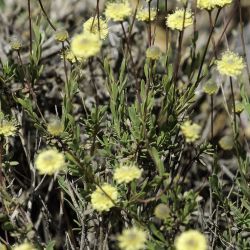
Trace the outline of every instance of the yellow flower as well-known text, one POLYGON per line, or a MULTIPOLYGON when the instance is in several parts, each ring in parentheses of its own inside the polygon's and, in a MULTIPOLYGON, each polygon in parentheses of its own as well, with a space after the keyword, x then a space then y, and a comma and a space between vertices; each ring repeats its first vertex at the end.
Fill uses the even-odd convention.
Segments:
MULTIPOLYGON (((142 21, 149 21, 149 10, 148 8, 144 8, 142 9, 141 9, 138 11, 136 16, 137 20, 142 21)), ((156 10, 157 9, 152 8, 150 10, 150 19, 152 22, 155 18, 157 13, 156 10)))
POLYGON ((136 179, 139 179, 141 176, 142 172, 143 171, 136 166, 134 165, 123 165, 118 168, 116 168, 114 174, 114 178, 117 182, 118 184, 123 183, 128 183, 136 179))
MULTIPOLYGON (((92 17, 88 19, 83 25, 84 32, 88 32, 99 36, 98 18, 96 17, 94 18, 92 17)), ((100 37, 101 39, 105 39, 107 37, 108 33, 108 25, 106 21, 100 18, 99 17, 100 31, 100 37)))
POLYGON ((219 7, 223 7, 228 4, 232 3, 232 0, 197 0, 197 7, 201 9, 205 9, 210 10, 218 6, 219 7))
POLYGON ((175 244, 176 250, 205 250, 207 249, 207 245, 206 238, 203 234, 196 230, 189 230, 185 232, 184 232, 179 236, 176 239, 175 244))
POLYGON ((152 60, 157 60, 159 59, 161 55, 161 51, 160 51, 159 47, 155 46, 153 46, 149 47, 146 51, 146 57, 152 60))
POLYGON ((245 65, 244 61, 242 57, 235 53, 230 51, 227 51, 222 54, 222 58, 216 62, 217 66, 217 68, 220 74, 225 75, 236 78, 238 76, 241 74, 245 66, 245 65))
POLYGON ((0 243, 0 250, 7 250, 7 247, 3 244, 0 243))
POLYGON ((235 104, 235 111, 236 113, 240 113, 244 110, 245 106, 242 102, 236 101, 235 104))
POLYGON ((105 14, 108 19, 112 19, 114 21, 123 21, 124 19, 132 14, 132 10, 127 0, 123 2, 119 3, 113 2, 115 3, 108 3, 106 7, 105 14))
POLYGON ((199 138, 199 136, 201 128, 198 124, 195 123, 191 124, 191 121, 185 121, 181 126, 181 130, 184 136, 185 136, 186 142, 193 142, 199 138))
POLYGON ((155 208, 154 213, 157 218, 165 220, 163 219, 166 219, 168 216, 169 218, 170 211, 169 207, 166 205, 162 203, 160 204, 158 204, 155 208))
POLYGON ((210 81, 206 83, 203 88, 204 92, 209 95, 213 95, 213 94, 217 93, 218 89, 218 88, 217 84, 213 81, 210 81))
POLYGON ((174 13, 173 14, 169 14, 167 18, 167 22, 166 23, 168 27, 174 30, 174 29, 181 30, 179 31, 183 30, 183 28, 187 27, 193 24, 193 19, 192 12, 189 10, 180 9, 176 9, 174 13), (184 20, 184 15, 185 17, 185 23, 184 20))
POLYGON ((223 7, 228 4, 232 3, 232 0, 214 0, 215 4, 220 7, 223 7))
POLYGON ((104 211, 109 211, 111 207, 115 206, 115 204, 113 204, 117 201, 118 197, 118 192, 116 188, 107 183, 106 183, 101 186, 101 189, 99 186, 91 195, 91 201, 92 207, 96 210, 101 212, 104 211))
POLYGON ((54 136, 58 136, 63 133, 64 129, 63 123, 57 118, 52 118, 49 122, 47 126, 47 129, 50 134, 54 136))
POLYGON ((15 37, 12 37, 10 41, 10 45, 12 50, 20 50, 22 47, 22 43, 20 39, 14 36, 15 37))
POLYGON ((223 150, 229 150, 233 149, 234 143, 233 137, 229 135, 227 135, 223 137, 219 140, 219 144, 223 150))
POLYGON ((51 175, 64 168, 65 164, 65 158, 63 153, 57 151, 57 149, 48 149, 38 154, 38 155, 35 161, 36 168, 37 168, 40 174, 46 174, 51 175))
POLYGON ((197 7, 201 9, 205 9, 210 10, 216 7, 215 1, 213 0, 197 0, 197 7))
POLYGON ((56 30, 55 36, 55 40, 59 42, 63 42, 67 40, 69 36, 67 31, 65 30, 58 30, 57 32, 56 30))
POLYGON ((14 247, 13 250, 36 250, 36 248, 32 245, 31 244, 26 242, 26 243, 21 244, 14 247))
POLYGON ((17 127, 14 120, 10 120, 2 119, 0 121, 0 136, 2 135, 6 137, 10 136, 14 136, 17 130, 17 127))
POLYGON ((136 227, 131 227, 133 228, 125 229, 124 229, 121 235, 117 237, 118 241, 118 244, 121 250, 138 250, 143 249, 145 248, 145 244, 147 240, 147 233, 144 231, 136 227))
POLYGON ((87 32, 79 35, 77 35, 72 39, 71 49, 74 55, 76 55, 76 57, 88 58, 89 57, 94 56, 99 53, 102 44, 101 41, 98 36, 87 32))

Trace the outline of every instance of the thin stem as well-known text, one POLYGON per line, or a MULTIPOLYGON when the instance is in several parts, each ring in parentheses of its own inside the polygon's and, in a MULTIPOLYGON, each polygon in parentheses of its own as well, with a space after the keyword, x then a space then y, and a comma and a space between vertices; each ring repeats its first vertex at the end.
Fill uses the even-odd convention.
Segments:
POLYGON ((56 28, 52 23, 45 10, 41 1, 42 0, 38 0, 40 7, 48 22, 51 27, 55 32, 56 30, 56 28))
POLYGON ((32 24, 31 15, 31 11, 30 0, 28 0, 28 7, 29 21, 29 34, 30 48, 30 56, 32 53, 32 24))
POLYGON ((213 95, 211 95, 211 141, 213 141, 214 133, 213 121, 214 105, 213 95))
POLYGON ((149 44, 149 48, 151 45, 152 34, 151 25, 151 0, 148 2, 148 8, 149 16, 148 29, 149 33, 148 37, 149 36, 148 38, 149 42, 148 40, 149 44))
POLYGON ((70 98, 69 88, 69 84, 68 75, 66 63, 65 52, 65 46, 63 41, 62 44, 63 54, 64 68, 66 80, 66 98, 70 98))
MULTIPOLYGON (((165 33, 166 39, 166 55, 168 51, 168 46, 169 34, 169 30, 167 25, 166 24, 166 29, 165 33)), ((165 0, 165 16, 167 16, 168 10, 168 0, 165 0)))
POLYGON ((233 104, 233 108, 234 122, 233 121, 234 125, 234 131, 236 137, 237 132, 236 115, 235 100, 234 94, 233 83, 232 77, 230 77, 230 85, 232 98, 233 104))
POLYGON ((205 59, 208 49, 212 35, 215 28, 216 23, 218 19, 221 9, 218 9, 214 24, 211 30, 210 31, 210 32, 207 42, 202 58, 200 66, 198 73, 197 80, 196 79, 196 84, 198 84, 200 80, 203 67, 205 60, 205 59))
MULTIPOLYGON (((210 28, 211 32, 212 31, 214 24, 213 26, 212 16, 212 12, 210 11, 208 11, 209 18, 210 28)), ((213 31, 212 33, 212 37, 211 37, 213 48, 214 54, 214 56, 217 60, 217 55, 215 47, 215 41, 213 35, 213 31)))

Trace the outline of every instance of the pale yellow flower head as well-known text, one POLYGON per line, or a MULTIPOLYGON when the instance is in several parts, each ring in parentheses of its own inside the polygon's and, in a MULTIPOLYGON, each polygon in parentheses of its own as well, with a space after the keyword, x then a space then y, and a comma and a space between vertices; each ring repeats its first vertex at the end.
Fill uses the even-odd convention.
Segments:
MULTIPOLYGON (((83 25, 84 32, 88 32, 99 36, 98 18, 96 17, 92 17, 88 19, 83 25)), ((107 37, 108 33, 108 25, 106 21, 100 18, 99 17, 100 33, 100 37, 101 39, 105 39, 107 37)))
POLYGON ((185 121, 181 127, 182 134, 183 134, 186 140, 186 142, 192 142, 196 141, 199 137, 200 136, 200 132, 201 128, 200 125, 199 125, 195 123, 192 124, 191 121, 185 121))
POLYGON ((154 213, 156 217, 163 220, 167 218, 167 216, 168 218, 170 214, 170 210, 169 207, 165 204, 162 203, 158 204, 155 208, 154 213))
POLYGON ((118 198, 118 192, 116 188, 111 185, 107 183, 106 183, 101 186, 101 188, 97 187, 95 191, 91 194, 91 201, 92 207, 96 210, 100 212, 105 211, 109 211, 109 209, 116 205, 113 203, 117 202, 118 198))
POLYGON ((220 74, 236 78, 238 76, 242 73, 245 66, 245 64, 243 58, 237 54, 231 51, 227 51, 222 54, 222 58, 220 60, 216 61, 217 66, 217 70, 218 70, 220 74))
POLYGON ((232 0, 197 0, 197 7, 201 9, 205 9, 210 10, 214 9, 216 7, 223 7, 228 4, 232 3, 232 0))
POLYGON ((145 244, 147 240, 147 233, 144 231, 136 227, 131 227, 133 228, 125 229, 124 229, 121 235, 117 237, 118 241, 118 245, 121 250, 140 250, 145 248, 145 244))
POLYGON ((62 29, 63 30, 59 30, 55 32, 55 40, 59 42, 63 42, 67 40, 69 37, 68 32, 66 30, 62 29))
POLYGON ((61 170, 65 167, 65 158, 63 153, 57 151, 59 150, 55 149, 47 149, 49 150, 45 150, 38 154, 38 155, 35 161, 36 168, 37 168, 40 174, 46 174, 51 175, 61 170))
POLYGON ((216 7, 216 3, 215 2, 217 1, 213 0, 197 0, 197 7, 201 9, 205 9, 210 10, 216 7))
MULTIPOLYGON (((136 16, 137 20, 142 21, 149 21, 149 9, 147 8, 143 8, 139 10, 138 11, 136 16)), ((150 10, 150 20, 153 21, 156 17, 156 13, 157 15, 156 9, 152 8, 150 10)))
POLYGON ((189 230, 187 231, 182 233, 181 235, 176 238, 175 243, 176 250, 207 250, 207 243, 206 238, 203 234, 196 230, 189 230))
POLYGON ((176 29, 180 31, 189 26, 193 24, 193 15, 191 11, 191 10, 180 9, 176 9, 174 13, 168 15, 166 24, 170 29, 174 30, 176 29), (184 20, 184 15, 185 17, 185 23, 184 20))
POLYGON ((77 35, 73 38, 71 45, 71 49, 74 55, 76 55, 76 57, 87 58, 94 56, 98 54, 100 50, 102 45, 101 41, 98 36, 91 33, 85 32, 84 33, 77 35))
POLYGON ((214 81, 209 81, 204 85, 203 89, 205 93, 209 95, 213 95, 213 94, 217 93, 218 89, 219 89, 217 85, 214 81))
POLYGON ((132 10, 130 6, 128 1, 124 1, 124 2, 119 3, 113 2, 115 3, 107 3, 106 10, 105 9, 105 14, 107 19, 111 19, 114 21, 122 21, 126 18, 132 14, 132 10))
POLYGON ((161 54, 160 48, 156 46, 152 45, 154 46, 150 46, 146 51, 146 57, 152 60, 158 60, 160 58, 161 54))
POLYGON ((26 243, 21 244, 13 247, 13 250, 36 250, 36 248, 32 245, 31 244, 26 242, 26 243))
POLYGON ((114 176, 114 178, 117 182, 118 184, 123 183, 128 183, 136 179, 139 179, 141 176, 142 172, 143 171, 136 166, 134 165, 122 165, 115 169, 114 176))
POLYGON ((219 141, 219 144, 222 149, 225 150, 232 150, 234 146, 234 141, 233 136, 229 135, 225 135, 227 136, 223 136, 219 141))
POLYGON ((222 7, 223 7, 228 4, 232 3, 233 0, 213 0, 217 6, 222 7))
POLYGON ((64 132, 64 128, 63 124, 60 119, 56 118, 51 118, 47 126, 47 129, 50 134, 54 136, 58 136, 64 132))
POLYGON ((3 118, 4 119, 0 119, 0 137, 1 135, 5 137, 14 136, 16 134, 17 130, 16 122, 14 120, 10 120, 3 118))
POLYGON ((22 47, 22 43, 20 39, 15 36, 13 36, 10 40, 10 45, 12 50, 20 50, 22 47))

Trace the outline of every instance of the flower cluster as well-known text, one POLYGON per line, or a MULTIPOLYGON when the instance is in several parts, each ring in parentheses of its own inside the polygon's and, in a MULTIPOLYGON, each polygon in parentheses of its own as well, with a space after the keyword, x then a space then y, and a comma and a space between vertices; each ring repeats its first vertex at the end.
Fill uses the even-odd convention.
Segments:
POLYGON ((114 205, 115 207, 115 202, 117 202, 118 198, 118 192, 116 188, 111 185, 107 183, 105 183, 101 186, 96 188, 96 189, 91 195, 91 201, 92 207, 96 210, 100 212, 105 211, 109 211, 114 205))
POLYGON ((137 167, 138 166, 132 165, 123 165, 115 169, 114 175, 114 179, 116 180, 118 184, 123 183, 128 183, 136 179, 139 179, 141 176, 142 170, 137 167))
POLYGON ((107 4, 105 12, 106 18, 107 18, 114 21, 123 21, 124 19, 132 14, 132 10, 130 6, 128 1, 123 1, 125 2, 116 3, 118 2, 111 2, 107 4))
POLYGON ((190 10, 180 9, 176 9, 174 13, 168 15, 166 24, 170 29, 174 30, 176 29, 180 31, 189 26, 193 24, 193 15, 191 11, 190 10), (185 21, 184 19, 185 17, 185 21))
POLYGON ((16 246, 14 246, 13 250, 36 250, 36 248, 31 244, 27 242, 24 243, 16 246))
POLYGON ((55 149, 48 149, 39 153, 35 161, 36 168, 37 168, 40 174, 46 174, 51 175, 61 170, 65 167, 65 158, 63 153, 59 152, 55 149))
POLYGON ((17 128, 16 121, 12 119, 12 120, 6 118, 1 112, 0 115, 1 113, 0 118, 0 136, 8 137, 10 136, 14 136, 16 134, 17 128))
POLYGON ((237 54, 233 52, 228 50, 222 54, 222 58, 216 62, 217 64, 217 68, 220 74, 236 78, 238 76, 241 74, 245 66, 245 64, 243 58, 237 54))
POLYGON ((107 37, 108 33, 108 25, 106 21, 100 18, 99 17, 99 22, 97 17, 90 17, 85 23, 84 21, 83 28, 84 32, 86 32, 91 33, 95 35, 99 35, 101 39, 105 39, 107 37))
POLYGON ((207 248, 207 243, 206 238, 203 234, 196 230, 191 230, 184 232, 179 236, 176 239, 175 244, 176 250, 206 250, 207 248))
POLYGON ((201 128, 198 124, 194 123, 192 125, 191 121, 187 121, 182 124, 184 125, 181 125, 181 130, 184 136, 185 136, 186 142, 192 142, 196 141, 199 137, 200 132, 201 128))
POLYGON ((133 228, 125 229, 123 230, 122 234, 118 236, 118 244, 121 250, 140 250, 145 248, 145 244, 147 240, 147 233, 144 231, 136 227, 131 227, 133 228))
MULTIPOLYGON (((136 16, 137 20, 142 21, 149 21, 149 9, 147 8, 143 8, 139 10, 138 11, 136 16)), ((150 19, 152 22, 155 18, 157 13, 156 10, 157 9, 152 8, 150 10, 150 19)))
POLYGON ((232 3, 232 0, 197 0, 197 7, 201 9, 205 9, 210 10, 214 9, 216 7, 223 7, 228 4, 232 3))

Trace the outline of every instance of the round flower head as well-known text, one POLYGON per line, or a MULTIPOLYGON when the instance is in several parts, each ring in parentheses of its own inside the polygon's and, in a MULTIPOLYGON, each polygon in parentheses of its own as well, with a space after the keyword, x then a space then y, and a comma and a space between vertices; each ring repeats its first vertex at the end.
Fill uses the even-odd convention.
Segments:
POLYGON ((118 3, 114 2, 114 3, 111 2, 107 4, 105 12, 105 14, 108 19, 112 19, 114 21, 123 21, 124 19, 132 14, 132 10, 130 6, 128 1, 123 1, 125 2, 118 3))
POLYGON ((216 6, 217 5, 219 7, 223 7, 228 4, 232 3, 233 0, 213 0, 216 6))
POLYGON ((48 149, 39 153, 35 161, 36 168, 37 168, 40 174, 46 174, 51 175, 63 169, 65 165, 65 158, 63 153, 59 152, 55 149, 48 149))
POLYGON ((238 76, 241 74, 245 66, 245 65, 244 61, 242 57, 235 53, 230 51, 227 51, 222 54, 222 58, 216 62, 217 66, 217 68, 220 74, 236 78, 238 76))
POLYGON ((111 207, 115 206, 115 204, 113 204, 117 201, 118 197, 118 192, 116 188, 107 183, 106 183, 101 186, 101 189, 99 186, 91 195, 91 201, 92 207, 96 210, 100 212, 105 211, 109 211, 111 207))
POLYGON ((58 30, 57 32, 56 30, 55 36, 55 40, 59 42, 63 42, 67 40, 69 36, 67 31, 65 30, 58 30))
POLYGON ((100 28, 99 26, 98 28, 98 18, 96 17, 92 17, 88 19, 83 25, 84 32, 88 32, 99 36, 99 27, 100 29, 100 37, 101 39, 105 39, 107 37, 108 33, 108 25, 106 21, 100 18, 99 21, 100 28))
MULTIPOLYGON (((149 21, 149 9, 147 8, 143 8, 138 11, 136 16, 137 20, 142 21, 149 21)), ((152 22, 155 18, 157 13, 156 10, 157 9, 152 8, 150 10, 150 19, 152 22)))
POLYGON ((3 137, 14 136, 16 134, 17 128, 17 127, 14 120, 0 119, 0 135, 5 136, 3 137))
POLYGON ((205 236, 203 234, 196 230, 189 230, 185 232, 184 232, 179 236, 176 238, 175 243, 176 250, 206 250, 207 248, 207 244, 205 236))
POLYGON ((181 130, 184 136, 185 136, 186 142, 193 142, 199 138, 199 136, 201 128, 198 124, 195 123, 191 124, 191 121, 185 121, 181 126, 181 130))
POLYGON ((204 92, 209 95, 213 95, 213 94, 217 93, 218 89, 218 88, 217 84, 213 81, 210 81, 206 83, 203 88, 204 92))
POLYGON ((153 46, 149 47, 146 51, 146 57, 152 60, 157 60, 159 59, 161 55, 161 51, 160 51, 159 47, 155 46, 153 46))
POLYGON ((233 149, 234 143, 233 137, 229 135, 227 135, 223 137, 219 140, 219 143, 220 147, 224 150, 229 150, 233 149))
POLYGON ((136 227, 133 227, 129 229, 124 229, 121 235, 117 237, 118 241, 118 245, 120 249, 125 250, 138 250, 143 249, 145 248, 145 244, 147 240, 147 233, 144 231, 136 227))
POLYGON ((170 211, 169 207, 166 205, 162 203, 160 204, 158 204, 155 208, 154 213, 156 217, 163 220, 167 218, 168 216, 169 218, 170 211))
POLYGON ((26 242, 26 243, 21 244, 16 246, 14 246, 13 250, 36 250, 36 248, 32 245, 31 244, 26 242))
POLYGON ((176 9, 174 13, 173 14, 169 14, 167 18, 167 22, 166 23, 169 28, 173 30, 175 29, 180 30, 180 31, 189 26, 193 24, 193 20, 192 13, 190 10, 186 10, 186 11, 183 9, 176 9), (184 15, 185 17, 185 22, 184 19, 184 15))
POLYGON ((20 39, 14 36, 15 37, 12 37, 10 41, 10 45, 12 50, 20 50, 22 47, 22 43, 20 39))
POLYGON ((210 10, 216 7, 215 0, 197 0, 197 7, 201 9, 205 9, 210 10))
POLYGON ((47 126, 47 129, 50 134, 54 136, 58 136, 63 133, 64 129, 63 123, 57 118, 51 118, 47 126))
POLYGON ((102 44, 101 41, 98 36, 87 32, 79 35, 77 35, 72 39, 71 49, 74 55, 76 55, 76 57, 88 58, 89 57, 94 56, 99 53, 102 44))
POLYGON ((235 112, 239 114, 244 110, 245 106, 242 102, 236 101, 235 104, 235 112))
POLYGON ((141 176, 142 170, 137 167, 138 166, 132 165, 123 165, 115 169, 114 175, 114 179, 116 180, 118 184, 123 183, 128 183, 136 179, 139 179, 141 176))

